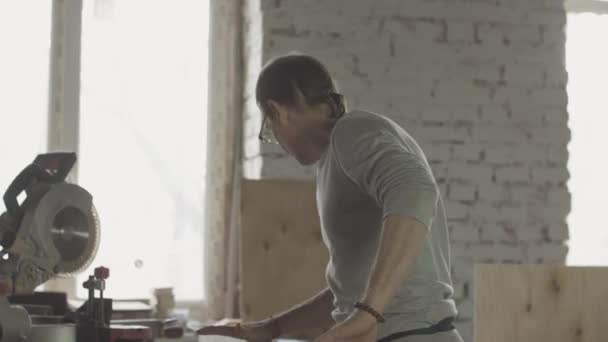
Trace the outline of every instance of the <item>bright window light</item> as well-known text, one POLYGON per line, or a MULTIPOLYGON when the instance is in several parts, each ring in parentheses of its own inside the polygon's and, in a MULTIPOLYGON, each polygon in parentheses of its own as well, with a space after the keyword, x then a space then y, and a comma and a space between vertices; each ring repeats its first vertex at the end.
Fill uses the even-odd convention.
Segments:
POLYGON ((577 14, 573 13, 568 15, 566 52, 567 68, 569 75, 568 87, 569 101, 569 123, 572 138, 569 147, 569 169, 571 177, 568 185, 572 195, 572 210, 568 218, 570 237, 569 245, 570 249, 567 261, 568 265, 608 265, 608 224, 605 217, 606 207, 606 193, 608 193, 608 184, 605 180, 608 173, 608 161, 606 157, 606 129, 608 125, 608 112, 606 102, 606 88, 605 83, 608 78, 608 44, 602 43, 602 38, 598 40, 592 37, 601 37, 608 31, 608 15, 598 15, 587 13, 577 14))
MULTIPOLYGON (((177 300, 202 300, 204 295, 203 245, 206 136, 208 25, 208 0, 131 0, 127 1, 85 0, 83 11, 81 117, 79 183, 92 194, 99 213, 102 235, 100 248, 92 268, 101 265, 111 268, 106 295, 117 299, 150 297, 152 288, 173 287, 177 300)), ((85 289, 79 289, 79 297, 86 297, 85 289)), ((80 276, 79 285, 87 274, 90 270, 80 276)))
MULTIPOLYGON (((50 32, 51 28, 51 0, 28 0, 24 1, 0 1, 0 43, 2 47, 0 55, 0 153, 2 160, 0 164, 0 199, 10 183, 25 166, 32 162, 37 154, 45 152, 47 143, 47 113, 48 101, 50 32)), ((0 213, 5 211, 4 201, 0 200, 0 213)))

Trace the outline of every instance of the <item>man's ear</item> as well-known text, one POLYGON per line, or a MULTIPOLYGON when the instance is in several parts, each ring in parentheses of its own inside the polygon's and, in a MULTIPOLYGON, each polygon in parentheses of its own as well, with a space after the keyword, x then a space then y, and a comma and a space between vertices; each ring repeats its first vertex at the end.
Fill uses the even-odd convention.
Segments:
POLYGON ((288 112, 289 114, 289 109, 285 106, 273 100, 268 100, 268 106, 271 111, 272 111, 271 115, 273 120, 283 125, 287 123, 289 119, 288 112))

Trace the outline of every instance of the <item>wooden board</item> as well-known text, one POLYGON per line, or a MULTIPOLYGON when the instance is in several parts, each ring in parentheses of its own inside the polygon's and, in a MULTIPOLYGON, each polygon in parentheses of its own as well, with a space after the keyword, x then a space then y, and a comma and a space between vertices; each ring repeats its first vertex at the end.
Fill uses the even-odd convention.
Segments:
POLYGON ((608 268, 598 267, 568 267, 556 265, 475 265, 474 300, 475 305, 474 324, 475 342, 538 342, 542 341, 563 342, 608 342, 608 268))
POLYGON ((240 278, 242 287, 240 304, 241 316, 245 321, 259 320, 284 310, 312 296, 326 286, 324 272, 328 259, 328 253, 322 241, 315 199, 315 186, 312 182, 277 180, 244 180, 242 185, 241 266, 240 278))

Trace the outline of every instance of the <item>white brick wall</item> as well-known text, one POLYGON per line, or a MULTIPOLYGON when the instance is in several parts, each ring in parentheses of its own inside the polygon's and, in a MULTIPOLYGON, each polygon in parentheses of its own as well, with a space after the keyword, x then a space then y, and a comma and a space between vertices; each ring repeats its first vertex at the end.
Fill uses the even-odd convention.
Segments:
POLYGON ((567 125, 566 71, 564 67, 565 13, 561 0, 359 0, 257 0, 245 2, 247 79, 244 97, 246 111, 245 138, 246 174, 254 178, 313 178, 313 168, 301 168, 279 151, 256 141, 260 118, 253 99, 253 85, 261 64, 270 58, 294 50, 315 55, 323 61, 334 74, 351 107, 367 109, 386 114, 402 125, 419 141, 426 152, 444 196, 453 242, 453 273, 462 313, 459 323, 466 340, 470 341, 472 308, 471 295, 472 263, 476 261, 507 262, 547 262, 564 261, 566 250, 562 242, 569 236, 565 218, 569 210, 570 197, 566 187, 569 132, 567 125))

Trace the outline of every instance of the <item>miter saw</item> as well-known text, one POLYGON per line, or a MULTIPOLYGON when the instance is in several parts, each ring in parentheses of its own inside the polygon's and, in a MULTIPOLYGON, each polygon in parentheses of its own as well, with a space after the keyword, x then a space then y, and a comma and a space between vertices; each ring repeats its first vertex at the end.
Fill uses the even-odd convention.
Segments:
POLYGON ((95 208, 92 202, 92 196, 80 186, 64 181, 77 159, 74 153, 39 154, 32 164, 28 165, 13 181, 7 189, 3 198, 7 211, 0 216, 0 244, 2 248, 0 255, 0 274, 7 274, 13 276, 15 293, 28 293, 54 276, 75 274, 84 269, 92 262, 99 244, 99 224, 95 208), (22 195, 26 197, 19 203, 22 195))
POLYGON ((91 195, 84 189, 78 185, 67 183, 66 179, 76 160, 76 153, 52 153, 40 155, 17 176, 6 190, 3 199, 7 210, 0 217, 0 342, 27 340, 31 330, 31 319, 22 307, 10 305, 6 296, 13 294, 24 294, 33 292, 35 288, 55 276, 72 275, 86 268, 92 261, 99 245, 99 223, 91 195))
POLYGON ((96 254, 100 239, 99 220, 90 194, 80 186, 68 183, 66 178, 76 161, 76 153, 51 153, 38 155, 33 162, 20 172, 7 189, 3 198, 6 210, 0 217, 0 342, 114 342, 118 341, 131 342, 151 341, 155 337, 180 337, 183 332, 181 327, 172 325, 170 321, 162 322, 161 331, 154 334, 148 324, 154 325, 159 322, 146 322, 142 325, 112 320, 112 300, 103 296, 110 270, 101 266, 81 285, 88 290, 88 299, 80 308, 60 313, 33 314, 46 306, 38 303, 23 305, 10 304, 18 298, 54 298, 61 297, 67 306, 66 294, 57 293, 32 293, 39 285, 56 276, 74 275, 89 266, 96 254))

